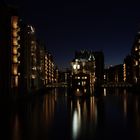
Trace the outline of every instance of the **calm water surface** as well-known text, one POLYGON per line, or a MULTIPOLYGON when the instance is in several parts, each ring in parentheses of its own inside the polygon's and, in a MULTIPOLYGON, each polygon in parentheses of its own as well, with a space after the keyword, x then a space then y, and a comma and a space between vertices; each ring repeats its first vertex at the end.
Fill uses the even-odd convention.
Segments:
POLYGON ((4 139, 13 140, 52 140, 56 139, 63 140, 97 140, 101 139, 116 140, 128 139, 135 140, 140 140, 140 96, 129 93, 125 90, 118 90, 118 89, 110 91, 104 89, 103 96, 98 98, 92 97, 86 100, 80 99, 73 100, 67 97, 67 91, 54 89, 46 94, 32 99, 26 102, 22 102, 14 108, 13 107, 1 105, 0 110, 0 138, 4 140, 4 139))

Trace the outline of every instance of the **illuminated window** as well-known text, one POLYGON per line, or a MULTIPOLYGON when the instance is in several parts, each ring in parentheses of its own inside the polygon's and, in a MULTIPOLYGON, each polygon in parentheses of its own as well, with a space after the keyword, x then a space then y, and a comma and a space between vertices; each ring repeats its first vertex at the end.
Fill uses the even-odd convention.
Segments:
POLYGON ((77 78, 80 79, 80 77, 77 78))
POLYGON ((17 68, 17 65, 13 65, 12 69, 12 73, 15 75, 16 75, 18 74, 17 70, 18 72, 17 68))
POLYGON ((13 45, 18 45, 17 39, 15 38, 13 38, 13 45))
POLYGON ((80 82, 78 82, 78 85, 80 85, 80 82))
POLYGON ((135 47, 135 51, 139 50, 137 49, 139 48, 135 47))
POLYGON ((85 94, 87 90, 88 89, 84 89, 85 94))
POLYGON ((80 69, 80 65, 78 64, 74 64, 73 67, 74 70, 79 69, 80 69))
POLYGON ((11 19, 12 27, 15 29, 19 28, 18 27, 17 23, 18 25, 18 17, 17 16, 13 16, 11 19))
POLYGON ((17 37, 17 31, 14 30, 13 33, 13 37, 17 37))
POLYGON ((31 77, 33 79, 37 78, 35 76, 35 75, 32 74, 31 77))
POLYGON ((76 65, 73 65, 73 69, 76 69, 76 65))
POLYGON ((17 48, 15 47, 13 47, 13 54, 17 54, 17 48))
POLYGON ((17 29, 18 25, 17 27, 17 22, 15 22, 17 21, 13 22, 13 28, 16 29, 17 29))
POLYGON ((86 85, 86 81, 82 81, 82 86, 85 86, 86 85))
POLYGON ((81 90, 78 89, 75 91, 79 92, 81 90))
POLYGON ((15 76, 15 85, 17 88, 18 84, 18 76, 15 76))
POLYGON ((16 63, 18 62, 18 59, 16 55, 14 55, 13 58, 13 62, 16 63))
POLYGON ((77 69, 80 69, 80 65, 77 65, 77 69))
POLYGON ((86 75, 85 77, 82 77, 82 79, 87 79, 86 75))
POLYGON ((138 65, 138 61, 135 61, 135 65, 137 66, 138 65))

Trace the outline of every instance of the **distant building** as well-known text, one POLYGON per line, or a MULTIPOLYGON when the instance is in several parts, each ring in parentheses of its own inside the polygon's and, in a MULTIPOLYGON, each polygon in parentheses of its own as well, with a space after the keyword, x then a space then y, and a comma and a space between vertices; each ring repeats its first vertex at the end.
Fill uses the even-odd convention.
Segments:
POLYGON ((59 75, 58 73, 59 77, 58 83, 59 82, 60 83, 64 83, 68 85, 68 88, 71 84, 71 70, 69 69, 64 69, 66 70, 61 71, 63 70, 59 71, 59 75))
POLYGON ((124 65, 120 64, 118 65, 117 65, 110 67, 107 69, 106 70, 106 75, 105 76, 107 80, 105 81, 108 82, 117 83, 125 81, 124 80, 123 66, 124 65))
POLYGON ((133 83, 140 84, 140 32, 138 32, 135 38, 133 46, 131 52, 132 57, 133 61, 133 83))
POLYGON ((133 59, 131 55, 127 55, 124 59, 123 66, 123 81, 129 83, 133 83, 133 59))
POLYGON ((36 90, 39 89, 38 76, 38 74, 37 55, 39 53, 39 49, 38 49, 36 39, 35 28, 31 25, 26 25, 22 24, 21 27, 22 27, 21 30, 21 65, 20 69, 21 73, 21 83, 20 87, 21 91, 28 92, 30 92, 36 89, 36 90), (37 52, 38 50, 38 53, 37 52))
POLYGON ((36 51, 37 57, 37 65, 38 79, 39 88, 44 88, 45 86, 45 61, 46 47, 44 42, 42 41, 37 41, 37 53, 36 51))
POLYGON ((90 51, 80 51, 75 53, 75 57, 71 63, 72 69, 72 87, 73 91, 76 96, 85 96, 90 95, 90 90, 94 88, 95 80, 96 79, 95 76, 95 59, 94 54, 90 51))
POLYGON ((95 58, 95 73, 96 81, 98 84, 102 84, 104 80, 104 55, 102 51, 95 51, 97 52, 93 52, 93 54, 95 58))
POLYGON ((45 85, 55 83, 57 80, 57 73, 56 75, 57 71, 56 73, 57 70, 54 63, 53 56, 49 53, 46 51, 45 54, 45 85))

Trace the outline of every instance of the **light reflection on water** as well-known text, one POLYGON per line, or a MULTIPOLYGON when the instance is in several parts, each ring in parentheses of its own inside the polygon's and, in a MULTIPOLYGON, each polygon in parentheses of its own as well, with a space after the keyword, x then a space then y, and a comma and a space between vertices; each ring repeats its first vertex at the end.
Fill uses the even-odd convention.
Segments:
POLYGON ((97 124, 97 116, 98 116, 97 112, 97 108, 96 99, 94 97, 90 97, 90 99, 86 100, 81 99, 71 100, 71 113, 70 117, 72 114, 72 120, 69 121, 72 121, 72 128, 71 126, 72 132, 72 139, 79 139, 79 136, 81 140, 82 135, 85 135, 86 133, 86 131, 92 131, 92 135, 93 134, 96 128, 97 124))
POLYGON ((45 95, 37 96, 30 100, 19 104, 14 108, 7 111, 1 109, 0 114, 0 118, 1 128, 7 128, 2 130, 0 136, 1 138, 5 131, 9 139, 16 140, 21 140, 25 139, 34 140, 51 140, 55 139, 69 140, 100 139, 116 140, 120 139, 129 139, 140 140, 140 96, 136 95, 128 94, 127 90, 114 90, 103 89, 103 96, 98 98, 94 97, 90 97, 89 99, 82 99, 80 98, 76 99, 72 99, 67 96, 67 90, 61 90, 55 89, 50 91, 45 95))
POLYGON ((73 138, 76 139, 78 134, 79 134, 79 132, 81 125, 81 112, 80 108, 79 101, 77 101, 77 108, 74 109, 73 113, 72 126, 73 138))

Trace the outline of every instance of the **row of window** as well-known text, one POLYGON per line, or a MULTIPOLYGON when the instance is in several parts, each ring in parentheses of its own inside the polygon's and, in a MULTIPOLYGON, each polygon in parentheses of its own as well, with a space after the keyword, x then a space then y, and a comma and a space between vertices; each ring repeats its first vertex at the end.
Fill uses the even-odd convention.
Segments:
POLYGON ((86 75, 85 77, 76 76, 75 79, 87 79, 86 75))

